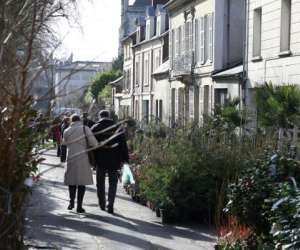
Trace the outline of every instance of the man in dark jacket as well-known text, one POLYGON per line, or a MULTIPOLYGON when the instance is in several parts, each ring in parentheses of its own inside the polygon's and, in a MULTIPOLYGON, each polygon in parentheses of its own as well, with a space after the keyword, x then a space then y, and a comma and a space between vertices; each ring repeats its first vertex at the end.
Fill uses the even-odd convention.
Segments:
POLYGON ((90 128, 96 123, 88 118, 88 113, 86 112, 84 112, 82 116, 82 120, 84 125, 89 127, 90 128))
MULTIPOLYGON (((108 200, 108 204, 107 208, 109 213, 113 213, 114 203, 115 198, 117 189, 118 177, 118 173, 122 166, 123 162, 129 162, 129 158, 127 145, 124 134, 120 134, 111 140, 106 144, 95 151, 95 156, 97 167, 96 171, 97 181, 97 192, 99 203, 100 209, 105 210, 106 199, 105 194, 105 179, 106 173, 108 173, 109 181, 108 200)), ((99 121, 92 127, 92 131, 97 139, 99 143, 104 142, 115 134, 121 132, 119 128, 114 126, 115 122, 109 118, 109 111, 105 110, 99 112, 99 121)))

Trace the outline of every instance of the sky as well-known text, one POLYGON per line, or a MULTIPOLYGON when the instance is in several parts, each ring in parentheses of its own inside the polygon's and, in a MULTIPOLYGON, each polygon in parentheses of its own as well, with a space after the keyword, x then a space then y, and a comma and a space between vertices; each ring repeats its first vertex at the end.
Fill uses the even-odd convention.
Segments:
POLYGON ((63 40, 61 48, 57 51, 56 56, 60 58, 68 58, 73 52, 73 60, 106 61, 110 61, 118 55, 118 46, 121 9, 121 0, 78 0, 78 6, 79 18, 77 18, 79 25, 75 23, 68 23, 65 21, 60 21, 56 26, 59 36, 63 40))

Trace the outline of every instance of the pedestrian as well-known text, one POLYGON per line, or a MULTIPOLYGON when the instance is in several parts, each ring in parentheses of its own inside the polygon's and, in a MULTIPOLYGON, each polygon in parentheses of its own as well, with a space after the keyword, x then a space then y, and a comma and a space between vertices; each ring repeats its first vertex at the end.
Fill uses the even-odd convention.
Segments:
MULTIPOLYGON (((113 215, 114 212, 114 204, 117 188, 119 172, 121 168, 123 163, 129 162, 129 158, 127 144, 124 135, 121 135, 116 137, 104 146, 101 147, 96 150, 95 149, 96 169, 97 193, 98 197, 99 205, 102 210, 106 210, 113 215), (106 208, 105 181, 106 173, 108 174, 109 181, 108 200, 108 204, 106 208)), ((99 121, 92 127, 92 131, 99 143, 104 141, 108 139, 116 132, 116 128, 109 130, 105 132, 100 132, 111 127, 115 125, 115 122, 109 118, 109 111, 105 110, 99 111, 99 121)))
MULTIPOLYGON (((65 116, 62 122, 61 127, 61 134, 63 140, 64 132, 70 125, 70 117, 66 116, 65 116)), ((66 145, 63 145, 62 143, 61 148, 61 154, 60 156, 61 162, 65 162, 66 160, 66 156, 67 150, 66 145)))
POLYGON ((77 213, 84 213, 85 211, 82 206, 84 196, 85 192, 85 185, 93 185, 92 167, 89 162, 89 158, 87 152, 88 144, 91 146, 96 147, 98 144, 96 139, 92 133, 89 127, 83 125, 80 119, 80 115, 74 114, 71 118, 71 122, 70 127, 65 130, 63 138, 63 144, 67 146, 67 162, 65 172, 64 181, 65 185, 69 185, 69 190, 70 202, 67 210, 72 210, 74 207, 75 196, 77 190, 77 213))
POLYGON ((89 127, 90 128, 96 123, 88 118, 88 113, 86 112, 84 112, 82 116, 83 123, 84 125, 89 127))
POLYGON ((53 121, 51 129, 53 141, 55 144, 57 148, 57 157, 60 157, 61 155, 61 131, 60 127, 61 121, 59 117, 56 117, 53 121))
POLYGON ((39 113, 39 114, 35 120, 34 124, 35 130, 37 133, 38 134, 40 143, 43 144, 45 143, 45 137, 46 127, 46 123, 43 113, 39 113))

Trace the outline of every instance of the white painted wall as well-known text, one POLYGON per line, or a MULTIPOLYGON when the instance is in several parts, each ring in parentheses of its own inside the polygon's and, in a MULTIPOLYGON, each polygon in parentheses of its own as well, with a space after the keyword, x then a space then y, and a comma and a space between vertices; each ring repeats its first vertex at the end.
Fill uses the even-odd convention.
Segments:
POLYGON ((249 78, 248 87, 251 88, 264 83, 271 81, 275 84, 283 84, 285 83, 300 84, 300 6, 300 0, 292 0, 291 25, 291 34, 290 47, 291 55, 286 57, 280 57, 280 35, 281 13, 281 0, 249 0, 249 35, 248 39, 249 43, 248 58, 249 58, 248 65, 248 76, 249 78), (261 60, 256 62, 252 61, 253 41, 253 13, 254 9, 262 6, 262 35, 261 40, 262 44, 261 55, 261 60))

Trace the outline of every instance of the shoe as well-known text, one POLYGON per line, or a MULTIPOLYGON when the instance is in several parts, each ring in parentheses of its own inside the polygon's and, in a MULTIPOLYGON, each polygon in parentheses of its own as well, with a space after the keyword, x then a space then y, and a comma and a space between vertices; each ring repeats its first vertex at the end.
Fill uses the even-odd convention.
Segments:
POLYGON ((77 210, 77 213, 85 213, 86 212, 85 209, 81 208, 77 208, 76 212, 77 210))
POLYGON ((72 210, 74 208, 74 204, 70 203, 67 209, 70 210, 72 210))
POLYGON ((112 206, 107 206, 107 212, 111 214, 114 214, 114 210, 112 206))
POLYGON ((104 211, 106 210, 105 206, 101 206, 100 204, 100 208, 103 212, 104 211))

